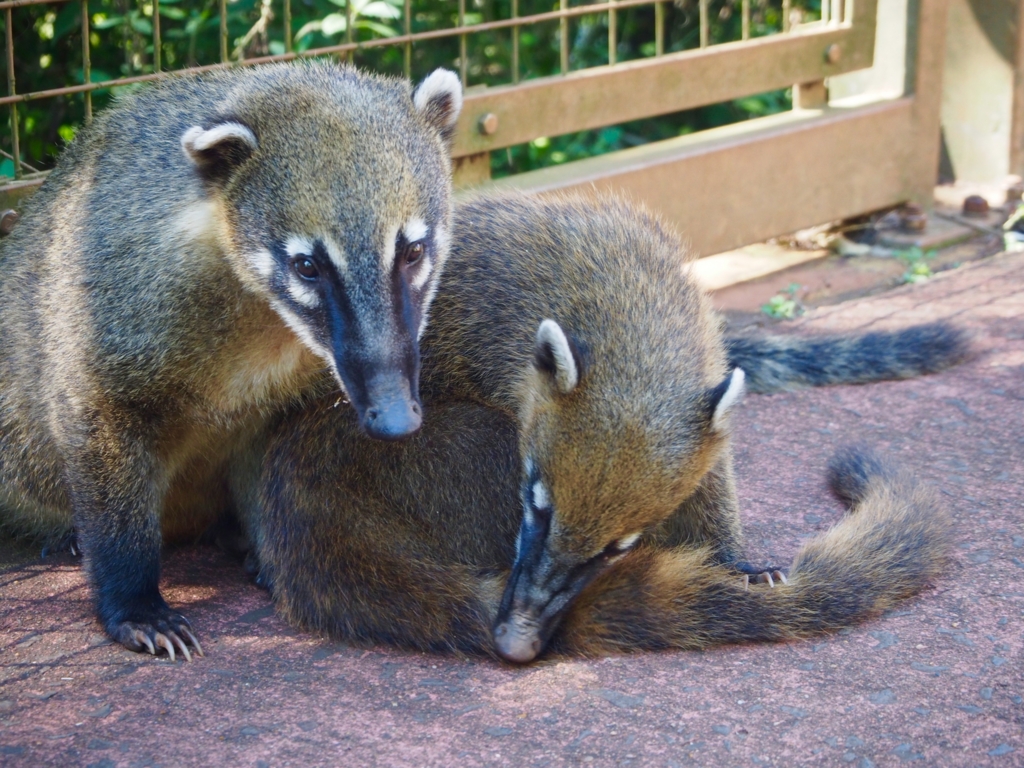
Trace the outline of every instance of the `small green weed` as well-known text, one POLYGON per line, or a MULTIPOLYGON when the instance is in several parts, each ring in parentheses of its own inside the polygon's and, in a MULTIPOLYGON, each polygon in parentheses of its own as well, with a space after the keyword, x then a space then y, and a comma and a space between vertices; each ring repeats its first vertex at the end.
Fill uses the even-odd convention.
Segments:
POLYGON ((1003 226, 1005 231, 1004 238, 1004 247, 1007 252, 1019 252, 1024 251, 1024 204, 1020 204, 1003 226))
POLYGON ((803 307, 796 298, 796 294, 802 287, 794 282, 781 293, 774 296, 761 308, 762 312, 775 319, 792 319, 803 313, 803 307))
POLYGON ((919 247, 915 246, 907 250, 897 253, 897 257, 906 264, 906 270, 900 279, 902 283, 917 283, 925 281, 934 275, 928 262, 935 257, 935 250, 925 252, 919 247))

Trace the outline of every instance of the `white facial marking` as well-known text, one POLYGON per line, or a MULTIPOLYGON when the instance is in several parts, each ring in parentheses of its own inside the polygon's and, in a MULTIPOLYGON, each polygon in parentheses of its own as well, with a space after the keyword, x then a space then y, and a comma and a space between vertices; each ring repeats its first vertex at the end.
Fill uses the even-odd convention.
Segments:
POLYGON ((407 241, 411 243, 424 239, 429 232, 429 228, 422 218, 418 217, 412 217, 405 225, 402 230, 404 236, 407 241))
POLYGON ((347 391, 336 367, 334 357, 328 349, 319 343, 301 318, 283 303, 271 298, 271 305, 285 323, 307 347, 311 351, 327 363, 343 391, 347 391))
POLYGON ((438 226, 435 231, 434 242, 434 250, 443 258, 449 253, 451 241, 450 234, 447 228, 443 226, 438 226))
POLYGON ((420 291, 429 278, 433 267, 432 261, 428 255, 420 264, 416 265, 417 273, 412 282, 413 287, 420 291))
POLYGON ((621 538, 615 542, 615 547, 621 550, 626 550, 632 547, 639 539, 641 535, 641 532, 637 532, 621 538))
POLYGON ((569 394, 578 384, 579 375, 568 340, 558 323, 550 319, 544 319, 540 325, 537 335, 537 345, 545 344, 551 349, 555 364, 555 379, 558 390, 563 394, 569 394))
POLYGON ((319 295, 313 287, 304 281, 298 275, 292 274, 289 277, 288 288, 289 294, 295 301, 308 307, 313 308, 319 305, 320 299, 319 295))
POLYGON ((396 252, 396 240, 398 231, 397 227, 389 232, 385 242, 384 250, 381 256, 381 274, 390 276, 394 263, 396 252))
POLYGON ((275 270, 276 262, 271 252, 265 249, 261 249, 247 255, 247 260, 254 270, 263 278, 270 278, 275 270))
POLYGON ((227 122, 206 130, 198 126, 191 127, 182 135, 181 142, 183 148, 187 155, 191 157, 196 153, 205 151, 222 142, 229 139, 242 141, 250 146, 254 151, 258 146, 256 137, 248 127, 236 122, 227 122))
POLYGON ((314 244, 312 240, 306 237, 297 235, 290 235, 286 241, 285 246, 286 253, 290 257, 300 256, 301 255, 308 256, 312 255, 314 248, 314 244))
POLYGON ((545 487, 541 481, 536 481, 532 487, 532 494, 533 506, 537 509, 544 510, 549 508, 550 502, 549 496, 545 487))
POLYGON ((740 402, 745 392, 745 372, 740 368, 735 368, 732 373, 728 387, 715 409, 712 420, 712 429, 719 430, 725 426, 728 415, 732 408, 740 402))
POLYGON ((417 87, 413 95, 414 105, 418 111, 423 112, 432 100, 439 97, 447 97, 451 99, 452 111, 450 122, 454 122, 461 110, 463 102, 462 86, 458 75, 449 70, 441 69, 436 69, 417 87))
POLYGON ((348 266, 347 257, 343 248, 338 245, 332 238, 328 237, 321 238, 330 259, 338 271, 342 276, 346 275, 348 266))

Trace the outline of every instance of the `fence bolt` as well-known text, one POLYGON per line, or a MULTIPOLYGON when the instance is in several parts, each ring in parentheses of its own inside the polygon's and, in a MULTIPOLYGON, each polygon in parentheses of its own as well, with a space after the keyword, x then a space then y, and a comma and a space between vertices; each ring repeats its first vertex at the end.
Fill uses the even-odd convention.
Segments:
POLYGON ((8 209, 0 213, 0 235, 6 235, 10 234, 20 217, 20 216, 14 209, 8 209))
POLYGON ((900 227, 906 231, 915 232, 921 232, 927 227, 927 216, 921 206, 913 203, 908 203, 899 211, 900 227))
POLYGON ((478 128, 481 134, 487 136, 495 134, 498 130, 499 120, 497 115, 493 113, 487 113, 480 118, 478 124, 478 128))
POLYGON ((963 205, 963 212, 964 216, 983 218, 989 213, 989 205, 987 200, 983 197, 979 195, 972 195, 965 198, 963 205))
POLYGON ((831 64, 836 64, 840 61, 842 53, 840 44, 830 44, 825 51, 825 60, 831 64))

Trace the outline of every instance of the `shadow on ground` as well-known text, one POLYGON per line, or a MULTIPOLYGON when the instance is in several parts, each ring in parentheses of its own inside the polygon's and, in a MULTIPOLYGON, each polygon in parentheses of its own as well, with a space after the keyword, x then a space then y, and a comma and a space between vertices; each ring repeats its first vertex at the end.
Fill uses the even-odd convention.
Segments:
POLYGON ((823 487, 824 466, 834 447, 854 440, 876 445, 939 487, 958 520, 955 560, 934 589, 866 625, 806 642, 539 664, 524 669, 426 655, 349 648, 291 630, 275 616, 265 595, 247 583, 239 566, 211 549, 191 548, 168 554, 164 595, 193 619, 208 655, 190 665, 143 657, 109 644, 93 621, 80 568, 71 558, 43 562, 5 542, 0 567, 0 762, 7 766, 550 765, 887 765, 913 761, 942 766, 1019 765, 1024 758, 1024 673, 1021 663, 1024 597, 1024 255, 996 257, 878 297, 827 307, 789 325, 795 332, 893 327, 944 316, 976 332, 976 359, 950 372, 913 381, 751 397, 739 414, 736 441, 740 493, 752 558, 788 561, 802 540, 829 526, 839 514, 823 487))

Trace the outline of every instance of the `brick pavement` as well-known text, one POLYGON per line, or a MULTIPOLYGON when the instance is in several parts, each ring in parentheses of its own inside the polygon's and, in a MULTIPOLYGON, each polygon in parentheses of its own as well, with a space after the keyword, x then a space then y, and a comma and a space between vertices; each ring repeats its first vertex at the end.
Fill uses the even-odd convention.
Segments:
POLYGON ((787 561, 803 539, 830 525, 839 513, 823 488, 823 466, 834 447, 854 439, 878 446, 938 485, 957 518, 955 561, 936 587, 889 615, 848 631, 804 642, 537 664, 524 669, 401 652, 352 649, 293 631, 277 619, 264 595, 246 582, 238 567, 210 549, 184 549, 167 557, 165 595, 194 619, 209 655, 190 665, 146 658, 110 645, 92 619, 80 569, 70 560, 43 563, 30 557, 0 570, 0 762, 7 766, 276 765, 584 765, 607 766, 873 765, 1014 766, 1024 764, 1024 511, 1024 255, 993 258, 880 296, 821 309, 788 325, 796 332, 890 327, 944 317, 972 329, 978 353, 967 365, 919 380, 749 398, 739 416, 736 439, 740 493, 752 557, 787 561))

